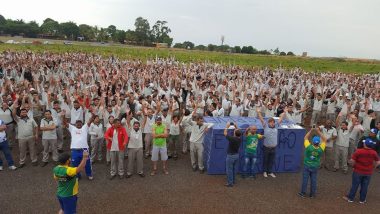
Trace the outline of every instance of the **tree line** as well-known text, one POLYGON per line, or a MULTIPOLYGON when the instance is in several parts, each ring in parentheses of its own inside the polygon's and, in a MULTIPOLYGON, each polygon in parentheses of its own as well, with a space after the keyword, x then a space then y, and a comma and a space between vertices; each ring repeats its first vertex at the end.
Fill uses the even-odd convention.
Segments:
MULTIPOLYGON (((167 21, 158 20, 152 27, 147 19, 140 17, 136 18, 134 25, 135 29, 133 30, 130 29, 126 31, 118 29, 113 25, 111 25, 106 28, 84 24, 78 25, 72 21, 59 23, 58 21, 47 17, 40 26, 36 21, 25 22, 25 21, 21 19, 14 20, 5 18, 4 16, 0 15, 0 35, 23 36, 33 38, 45 38, 103 42, 107 42, 111 41, 121 43, 143 46, 152 46, 156 43, 164 43, 168 44, 168 47, 172 47, 173 38, 170 36, 171 30, 168 25, 167 21)), ((238 53, 248 54, 277 55, 287 55, 294 56, 293 52, 285 52, 281 51, 277 48, 273 50, 258 50, 252 46, 231 46, 224 44, 224 36, 222 36, 222 45, 208 44, 207 46, 203 45, 196 45, 192 42, 188 41, 181 43, 175 43, 172 48, 178 48, 191 50, 212 51, 238 53)))

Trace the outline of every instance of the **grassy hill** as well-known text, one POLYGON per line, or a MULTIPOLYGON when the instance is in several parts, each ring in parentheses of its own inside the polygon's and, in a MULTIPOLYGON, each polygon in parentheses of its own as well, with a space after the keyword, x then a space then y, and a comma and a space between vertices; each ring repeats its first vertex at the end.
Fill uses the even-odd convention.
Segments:
MULTIPOLYGON (((330 71, 331 72, 338 72, 362 74, 373 73, 380 73, 380 61, 372 60, 337 58, 321 58, 289 56, 276 56, 258 55, 238 54, 202 51, 175 49, 171 48, 167 49, 162 49, 130 46, 117 44, 106 44, 83 42, 74 42, 73 45, 64 45, 63 41, 53 40, 48 41, 55 43, 46 45, 20 44, 0 44, 0 51, 8 50, 17 51, 22 51, 29 50, 37 52, 41 52, 46 51, 58 53, 67 52, 76 52, 95 53, 107 56, 113 55, 123 59, 143 59, 159 57, 174 57, 180 61, 187 62, 213 62, 228 65, 237 65, 249 67, 263 66, 274 67, 282 66, 288 68, 301 67, 307 71, 320 72, 330 71)), ((10 39, 17 41, 29 41, 37 39, 13 38, 0 37, 0 40, 4 42, 10 39)), ((39 40, 43 42, 47 40, 39 40)))

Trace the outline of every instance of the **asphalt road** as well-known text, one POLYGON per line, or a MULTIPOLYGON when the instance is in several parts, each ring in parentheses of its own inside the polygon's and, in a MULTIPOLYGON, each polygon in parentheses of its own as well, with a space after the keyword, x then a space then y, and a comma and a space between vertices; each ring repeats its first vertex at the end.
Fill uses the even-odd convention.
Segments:
MULTIPOLYGON (((191 170, 189 155, 181 155, 178 160, 169 160, 169 175, 164 175, 161 170, 157 176, 149 176, 151 165, 150 161, 145 160, 144 170, 147 176, 143 179, 136 175, 128 179, 119 179, 109 180, 109 167, 102 163, 97 163, 93 165, 95 179, 91 182, 84 178, 80 181, 79 190, 78 213, 253 213, 379 213, 380 197, 380 174, 376 172, 372 178, 367 199, 368 203, 364 205, 360 205, 357 200, 350 204, 340 198, 348 191, 351 181, 351 174, 344 175, 340 172, 333 172, 321 170, 318 175, 318 194, 316 199, 302 198, 297 196, 301 183, 301 173, 278 174, 276 178, 265 178, 260 174, 256 180, 238 178, 237 183, 233 188, 224 187, 227 178, 223 175, 218 176, 203 174, 191 170)), ((29 162, 26 167, 13 171, 6 169, 0 173, 0 213, 4 214, 11 213, 56 213, 59 209, 59 204, 55 196, 56 184, 52 176, 52 162, 44 168, 39 166, 33 167, 29 162)), ((13 151, 17 163, 17 149, 13 151)))

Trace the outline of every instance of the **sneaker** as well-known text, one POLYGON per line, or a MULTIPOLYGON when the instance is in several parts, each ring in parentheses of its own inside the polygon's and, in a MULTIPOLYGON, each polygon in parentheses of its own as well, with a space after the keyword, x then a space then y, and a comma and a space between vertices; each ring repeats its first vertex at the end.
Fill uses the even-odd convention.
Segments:
POLYGON ((113 180, 116 176, 117 175, 111 175, 109 178, 109 180, 113 180))
POLYGON ((129 178, 133 175, 131 174, 127 174, 125 177, 128 179, 129 178))
POLYGON ((343 174, 347 174, 348 172, 348 170, 343 170, 343 174))
POLYGON ((200 172, 200 174, 204 174, 205 170, 203 169, 201 169, 200 172))
POLYGON ((3 171, 3 166, 0 166, 0 171, 3 171))
POLYGON ((192 169, 194 173, 195 172, 197 171, 197 167, 193 167, 192 169))
POLYGON ((93 176, 89 176, 88 179, 89 180, 91 181, 95 179, 94 178, 93 176))
POLYGON ((42 162, 41 165, 41 167, 45 167, 48 163, 49 162, 42 162))
MULTIPOLYGON (((16 170, 18 168, 13 165, 8 167, 10 170, 16 170)), ((1 166, 0 170, 1 172, 2 168, 1 166)))
POLYGON ((341 197, 344 198, 342 199, 348 202, 351 203, 354 201, 352 200, 351 200, 346 196, 341 197))
POLYGON ((123 179, 124 177, 124 175, 119 175, 119 179, 123 179))
POLYGON ((228 187, 233 187, 233 185, 232 184, 228 184, 228 183, 223 186, 228 187))
POLYGON ((359 201, 360 204, 365 204, 367 202, 365 201, 359 201))
POLYGON ((271 178, 276 178, 275 174, 273 173, 269 173, 269 176, 273 177, 271 178))
POLYGON ((308 196, 312 199, 316 198, 316 196, 311 194, 308 196))
POLYGON ((263 175, 266 179, 268 176, 266 172, 264 172, 263 175))
POLYGON ((145 174, 143 173, 139 173, 138 175, 143 178, 145 177, 145 174))
POLYGON ((25 164, 20 164, 18 168, 22 168, 25 167, 25 164))
POLYGON ((298 195, 299 196, 303 198, 305 198, 305 193, 299 192, 298 195))

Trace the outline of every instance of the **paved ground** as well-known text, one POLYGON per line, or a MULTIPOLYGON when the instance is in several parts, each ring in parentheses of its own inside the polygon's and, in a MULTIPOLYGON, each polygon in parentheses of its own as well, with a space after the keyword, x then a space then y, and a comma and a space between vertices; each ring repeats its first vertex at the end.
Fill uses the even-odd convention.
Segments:
MULTIPOLYGON (((248 179, 242 180, 239 176, 237 185, 233 188, 227 188, 223 186, 225 182, 225 176, 214 176, 192 172, 188 155, 181 155, 179 161, 169 160, 170 175, 163 175, 162 172, 153 177, 149 176, 142 178, 135 175, 129 179, 120 180, 116 177, 113 181, 108 180, 109 168, 103 163, 98 163, 94 165, 95 180, 90 182, 86 179, 80 180, 80 189, 78 209, 78 213, 238 213, 331 213, 379 213, 380 197, 380 174, 377 173, 372 177, 367 205, 361 205, 357 202, 349 204, 341 199, 342 195, 347 191, 350 186, 351 178, 350 174, 335 173, 324 170, 320 171, 318 179, 318 195, 316 199, 301 198, 296 195, 299 190, 301 179, 301 173, 287 174, 278 174, 277 178, 264 178, 260 176, 255 180, 248 179)), ((11 213, 55 213, 60 208, 55 196, 56 184, 52 177, 52 163, 44 168, 29 165, 14 172, 7 170, 0 172, 0 213, 4 214, 11 213)), ((144 168, 147 175, 151 167, 149 161, 145 161, 144 168)), ((14 153, 16 160, 18 155, 14 153)))

